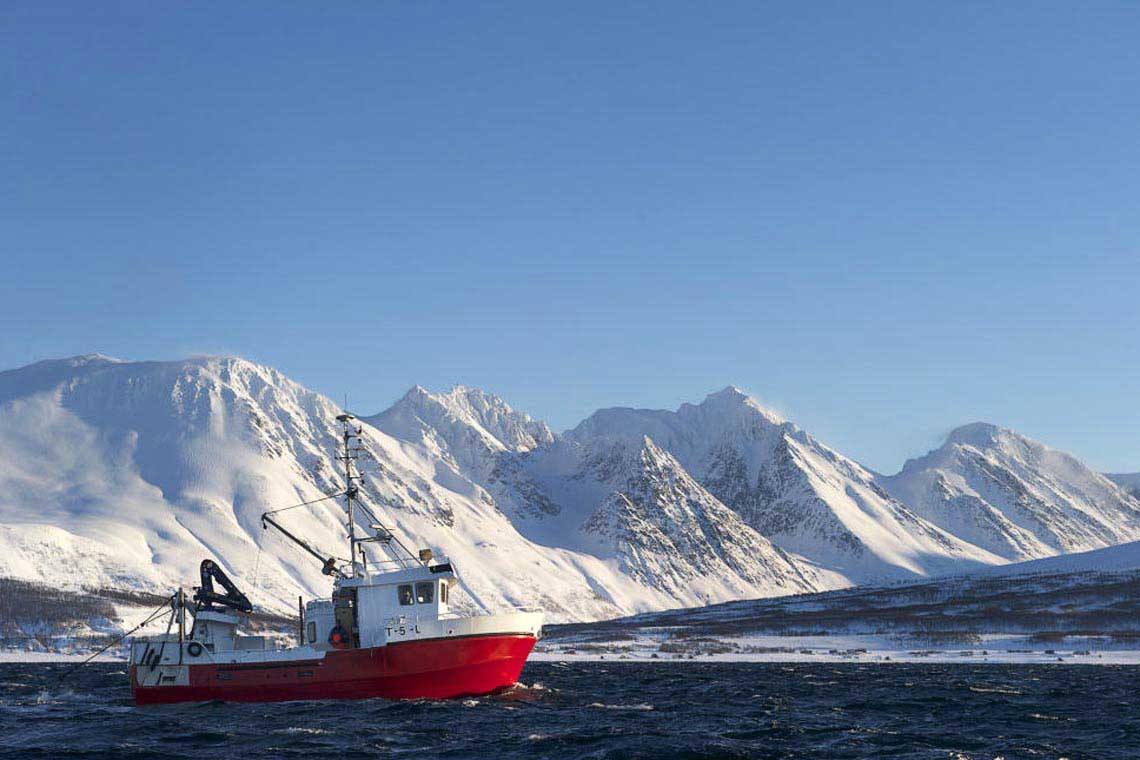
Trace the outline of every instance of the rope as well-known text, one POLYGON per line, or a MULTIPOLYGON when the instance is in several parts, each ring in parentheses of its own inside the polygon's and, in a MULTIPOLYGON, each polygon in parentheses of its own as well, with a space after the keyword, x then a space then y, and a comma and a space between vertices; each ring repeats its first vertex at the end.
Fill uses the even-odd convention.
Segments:
MULTIPOLYGON (((265 527, 264 517, 274 515, 287 511, 316 504, 345 495, 348 491, 339 491, 335 493, 326 495, 319 498, 303 502, 286 507, 264 512, 262 516, 262 526, 265 527)), ((255 576, 257 576, 262 548, 258 542, 258 553, 255 562, 255 576)), ((260 591, 260 585, 259 576, 255 581, 255 587, 260 591)), ((290 545, 296 550, 300 549, 291 540, 290 545)), ((277 530, 283 530, 279 526, 277 530)), ((314 548, 314 551, 322 552, 314 548)))
POLYGON ((318 503, 332 499, 338 498, 346 493, 344 490, 336 493, 327 495, 313 500, 303 502, 282 508, 265 512, 264 514, 271 515, 290 510, 318 503))
POLYGON ((408 558, 418 562, 418 557, 402 543, 392 530, 383 526, 383 522, 361 501, 358 505, 363 512, 376 524, 380 525, 388 533, 390 540, 394 543, 407 554, 408 558))
MULTIPOLYGON (((57 684, 61 682, 77 669, 86 665, 107 650, 123 641, 128 636, 159 618, 162 612, 168 604, 173 605, 175 595, 173 595, 165 600, 141 623, 121 635, 116 639, 86 659, 64 672, 57 680, 57 684)), ((174 609, 172 605, 171 610, 172 620, 174 613, 174 609)))
POLYGON ((256 556, 253 572, 253 581, 255 590, 260 592, 261 588, 260 583, 259 566, 262 553, 262 548, 259 542, 258 545, 257 543, 258 549, 256 556))
POLYGON ((171 614, 167 623, 167 627, 157 656, 151 665, 151 672, 161 664, 165 649, 166 644, 177 613, 174 603, 174 599, 172 595, 171 602, 171 614))

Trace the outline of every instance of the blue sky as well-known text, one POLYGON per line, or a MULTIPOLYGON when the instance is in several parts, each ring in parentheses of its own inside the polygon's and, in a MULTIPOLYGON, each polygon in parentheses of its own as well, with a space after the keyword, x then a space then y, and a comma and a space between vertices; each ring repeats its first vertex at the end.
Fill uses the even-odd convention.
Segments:
POLYGON ((415 382, 436 389, 459 383, 487 388, 562 429, 601 405, 672 407, 732 383, 744 387, 838 449, 889 472, 959 424, 979 418, 1009 425, 1109 470, 1140 470, 1140 7, 1126 3, 485 3, 27 3, 0 7, 0 317, 0 367, 91 351, 139 359, 226 352, 267 363, 363 412, 377 412, 415 382))

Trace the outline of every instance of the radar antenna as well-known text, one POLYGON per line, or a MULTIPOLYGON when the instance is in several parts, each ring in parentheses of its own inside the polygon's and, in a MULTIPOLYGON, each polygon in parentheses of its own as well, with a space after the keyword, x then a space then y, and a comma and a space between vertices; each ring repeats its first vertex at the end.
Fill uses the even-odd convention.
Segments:
POLYGON ((363 479, 356 464, 362 451, 361 438, 364 426, 354 423, 355 416, 346 412, 335 417, 342 426, 340 447, 335 459, 343 463, 344 489, 338 492, 286 507, 264 512, 261 517, 263 528, 272 527, 322 563, 322 573, 340 578, 363 576, 367 571, 368 556, 363 545, 367 543, 379 543, 388 556, 387 562, 402 567, 419 564, 427 567, 432 555, 429 550, 422 550, 419 556, 412 553, 395 535, 392 529, 385 526, 360 498, 360 485, 363 479), (346 527, 350 550, 350 558, 348 567, 338 568, 336 558, 324 554, 308 542, 288 530, 273 517, 280 513, 341 497, 346 499, 347 522, 346 527), (366 531, 358 539, 356 528, 356 514, 359 509, 368 520, 372 535, 366 531))
MULTIPOLYGON (((358 569, 357 552, 357 539, 355 533, 355 502, 359 492, 359 482, 361 478, 353 463, 358 460, 361 448, 360 441, 363 426, 354 424, 355 416, 346 412, 335 417, 342 425, 342 435, 343 449, 337 459, 344 464, 345 494, 348 520, 347 525, 350 548, 351 572, 352 576, 359 576, 363 568, 363 563, 358 569)), ((362 550, 360 556, 365 557, 362 550)))
POLYGON ((398 539, 392 529, 382 524, 374 512, 359 498, 362 477, 356 464, 362 451, 361 438, 364 426, 354 423, 355 415, 345 412, 335 418, 342 424, 342 448, 337 460, 343 462, 345 483, 344 494, 346 500, 352 576, 358 576, 367 570, 368 555, 364 552, 364 543, 380 543, 388 557, 388 562, 403 567, 418 565, 427 566, 431 558, 431 552, 426 550, 417 556, 398 539), (364 537, 356 538, 355 516, 358 509, 371 521, 369 525, 372 535, 365 532, 364 537))

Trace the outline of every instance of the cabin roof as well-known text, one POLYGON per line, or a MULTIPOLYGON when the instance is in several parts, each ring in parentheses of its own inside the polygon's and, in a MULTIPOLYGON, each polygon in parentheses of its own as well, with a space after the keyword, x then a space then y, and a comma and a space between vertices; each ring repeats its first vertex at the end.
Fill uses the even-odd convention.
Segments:
POLYGON ((372 572, 360 577, 338 579, 336 583, 337 587, 345 588, 391 585, 416 581, 447 579, 456 577, 454 570, 449 563, 430 566, 419 566, 398 569, 380 573, 372 572))

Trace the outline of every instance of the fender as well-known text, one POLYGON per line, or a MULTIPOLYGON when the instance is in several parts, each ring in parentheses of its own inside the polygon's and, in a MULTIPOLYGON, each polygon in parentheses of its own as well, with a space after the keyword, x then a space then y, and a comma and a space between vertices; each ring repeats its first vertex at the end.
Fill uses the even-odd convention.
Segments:
POLYGON ((348 634, 343 627, 336 625, 330 632, 328 638, 328 643, 335 649, 347 649, 349 646, 349 639, 348 634))

